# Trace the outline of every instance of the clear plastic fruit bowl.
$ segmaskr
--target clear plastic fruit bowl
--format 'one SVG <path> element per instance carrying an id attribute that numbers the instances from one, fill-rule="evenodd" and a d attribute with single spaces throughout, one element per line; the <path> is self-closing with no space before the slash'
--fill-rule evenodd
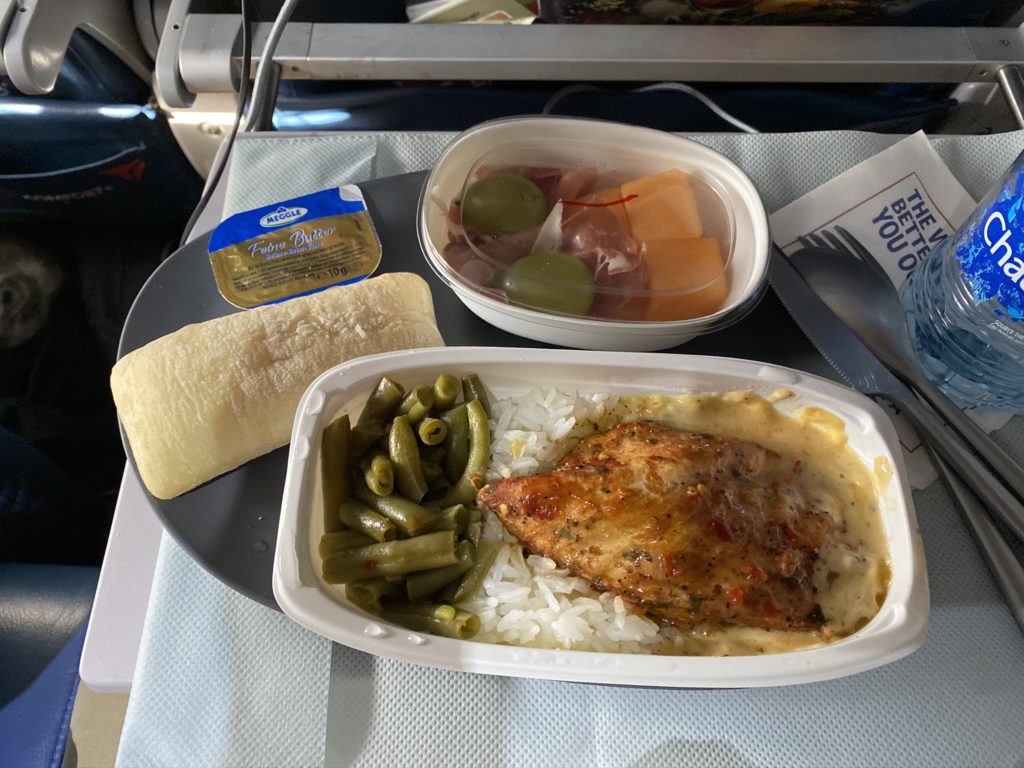
<path id="1" fill-rule="evenodd" d="M 754 186 L 738 167 L 711 149 L 673 134 L 616 123 L 562 118 L 517 118 L 482 124 L 457 137 L 443 154 L 425 184 L 418 213 L 421 245 L 429 264 L 470 310 L 497 327 L 528 338 L 579 348 L 646 351 L 667 348 L 737 322 L 753 308 L 765 290 L 770 243 L 766 213 Z"/>

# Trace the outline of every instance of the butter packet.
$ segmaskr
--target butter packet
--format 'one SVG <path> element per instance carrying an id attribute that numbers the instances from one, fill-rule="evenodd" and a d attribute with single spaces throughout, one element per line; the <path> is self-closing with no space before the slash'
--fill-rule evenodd
<path id="1" fill-rule="evenodd" d="M 251 308 L 318 291 L 331 286 L 356 282 L 370 276 L 381 263 L 381 245 L 360 190 L 355 185 L 345 185 L 236 214 L 223 221 L 213 232 L 208 247 L 211 264 L 219 291 L 229 303 L 241 308 Z"/>

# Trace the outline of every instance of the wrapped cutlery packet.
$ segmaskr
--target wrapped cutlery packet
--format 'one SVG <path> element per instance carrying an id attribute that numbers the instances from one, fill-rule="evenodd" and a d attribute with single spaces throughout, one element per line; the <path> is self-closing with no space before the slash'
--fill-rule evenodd
<path id="1" fill-rule="evenodd" d="M 770 222 L 775 241 L 785 253 L 791 254 L 804 247 L 801 239 L 840 227 L 848 232 L 876 258 L 898 289 L 936 245 L 954 232 L 975 207 L 975 202 L 942 160 L 923 132 L 918 132 L 837 176 L 773 213 Z M 903 447 L 912 484 L 916 488 L 927 487 L 936 477 L 936 473 L 920 440 L 908 422 L 894 412 L 894 421 Z M 968 413 L 987 432 L 1001 427 L 1012 417 L 1010 413 L 975 407 Z"/>

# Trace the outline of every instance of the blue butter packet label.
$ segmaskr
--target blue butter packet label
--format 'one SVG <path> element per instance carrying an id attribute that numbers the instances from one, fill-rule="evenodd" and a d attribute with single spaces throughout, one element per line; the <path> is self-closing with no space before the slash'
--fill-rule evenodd
<path id="1" fill-rule="evenodd" d="M 213 271 L 221 294 L 236 307 L 249 308 L 311 293 L 331 286 L 355 282 L 371 275 L 380 264 L 381 246 L 360 190 L 352 185 L 344 185 L 235 214 L 220 224 L 212 234 L 208 247 Z"/>

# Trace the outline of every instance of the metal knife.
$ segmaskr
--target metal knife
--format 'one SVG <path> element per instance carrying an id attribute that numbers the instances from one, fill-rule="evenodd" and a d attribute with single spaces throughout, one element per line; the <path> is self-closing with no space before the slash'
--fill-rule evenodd
<path id="1" fill-rule="evenodd" d="M 772 287 L 799 327 L 828 362 L 857 390 L 873 398 L 883 398 L 898 407 L 910 420 L 921 437 L 943 457 L 975 492 L 989 509 L 996 514 L 1019 539 L 1024 540 L 1024 506 L 991 472 L 987 467 L 946 424 L 905 385 L 886 368 L 847 326 L 838 319 L 799 274 L 782 251 L 776 246 L 771 260 L 770 279 Z"/>
<path id="2" fill-rule="evenodd" d="M 958 439 L 908 388 L 893 376 L 831 311 L 796 271 L 782 251 L 775 246 L 772 260 L 770 281 L 774 290 L 797 324 L 816 348 L 852 387 L 874 399 L 885 399 L 902 409 L 922 435 L 939 473 L 959 504 L 962 514 L 1005 597 L 1009 608 L 1020 628 L 1024 631 L 1024 568 L 993 522 L 979 499 L 961 480 L 943 458 L 948 455 L 942 448 L 954 445 L 954 452 L 968 450 L 961 444 L 958 449 L 948 438 Z M 1017 503 L 1015 498 L 989 474 L 988 482 L 998 487 L 985 486 L 994 494 L 1000 491 L 996 500 L 1005 503 Z M 989 507 L 998 511 L 999 507 L 990 503 Z M 980 470 L 989 473 L 983 465 Z M 1019 528 L 1013 530 L 1019 536 Z"/>
<path id="3" fill-rule="evenodd" d="M 942 458 L 936 454 L 930 445 L 925 444 L 940 476 L 957 502 L 981 552 L 984 556 L 995 579 L 1001 588 L 1009 608 L 1020 628 L 1024 632 L 1024 568 L 1012 549 L 988 514 L 978 498 L 963 482 Z"/>

